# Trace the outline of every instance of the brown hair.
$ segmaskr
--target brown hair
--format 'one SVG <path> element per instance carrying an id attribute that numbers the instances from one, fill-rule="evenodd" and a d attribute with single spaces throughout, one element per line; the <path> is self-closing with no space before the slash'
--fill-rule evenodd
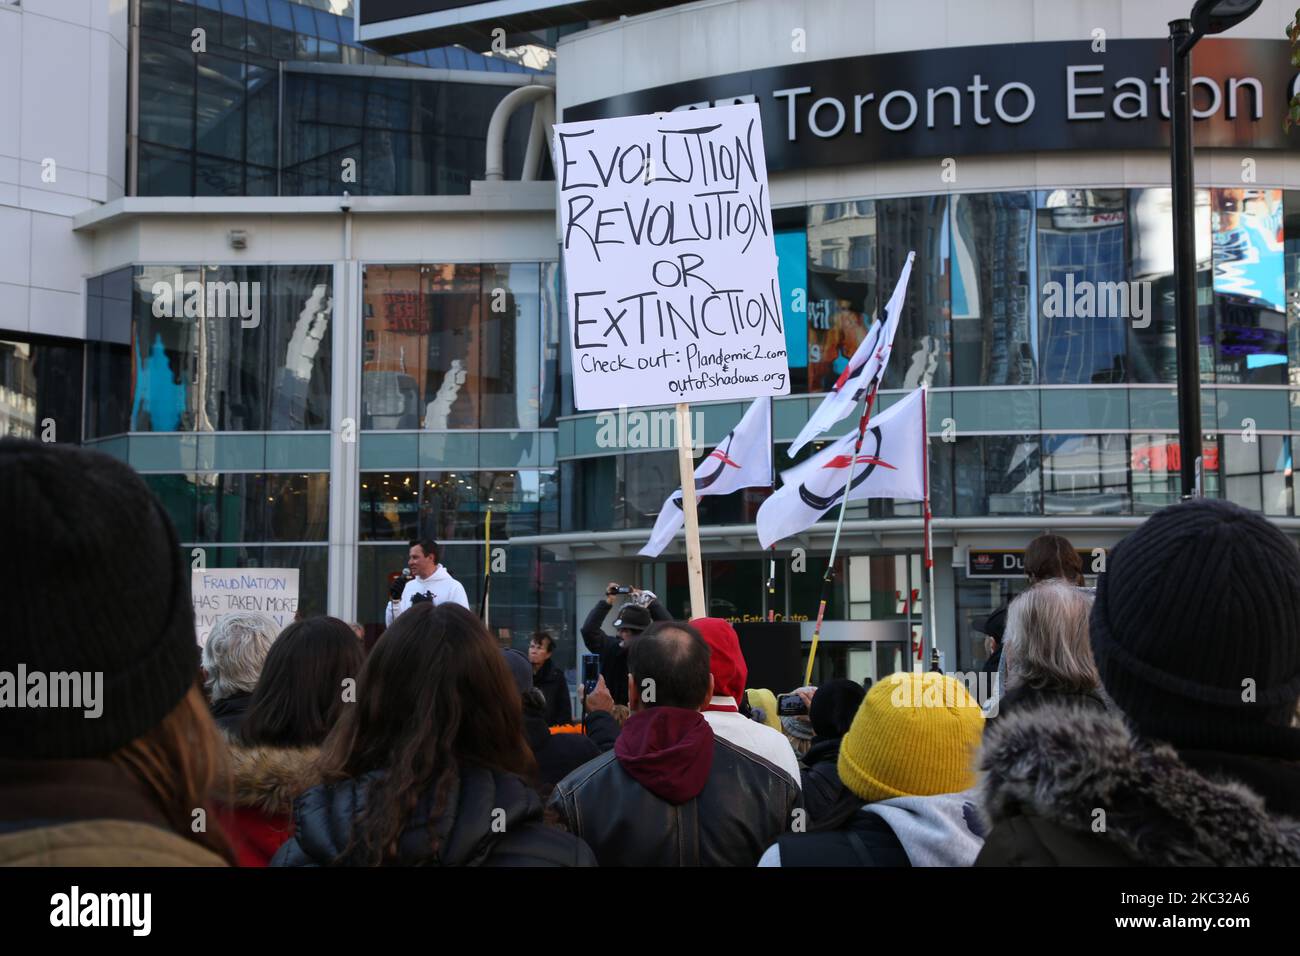
<path id="1" fill-rule="evenodd" d="M 395 859 L 399 839 L 416 807 L 432 792 L 428 831 L 430 855 L 438 854 L 437 822 L 459 782 L 459 767 L 466 764 L 535 779 L 536 763 L 523 732 L 520 696 L 497 644 L 478 618 L 454 602 L 435 605 L 421 602 L 402 614 L 376 643 L 360 674 L 357 702 L 348 706 L 324 745 L 321 762 L 326 782 L 338 782 L 382 770 L 370 783 L 363 812 L 353 821 L 352 834 L 338 861 L 354 865 L 376 865 Z"/>
<path id="2" fill-rule="evenodd" d="M 1083 585 L 1082 562 L 1077 551 L 1066 537 L 1045 532 L 1033 539 L 1026 548 L 1024 556 L 1024 566 L 1026 574 L 1033 583 L 1059 578 L 1079 586 Z"/>
<path id="3" fill-rule="evenodd" d="M 179 703 L 159 724 L 110 755 L 108 759 L 137 778 L 155 802 L 174 833 L 199 845 L 234 865 L 236 859 L 219 825 L 210 803 L 215 787 L 219 782 L 228 785 L 226 761 L 220 738 L 197 680 Z M 193 831 L 194 813 L 198 808 L 204 811 L 204 829 L 200 832 Z"/>

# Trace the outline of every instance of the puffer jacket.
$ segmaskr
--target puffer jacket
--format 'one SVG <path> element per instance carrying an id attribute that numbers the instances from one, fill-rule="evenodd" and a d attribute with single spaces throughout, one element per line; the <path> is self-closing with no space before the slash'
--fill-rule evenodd
<path id="1" fill-rule="evenodd" d="M 315 766 L 320 751 L 316 748 L 287 748 L 263 746 L 247 746 L 231 741 L 229 749 L 232 784 L 230 803 L 217 807 L 217 815 L 241 867 L 266 867 L 277 850 L 293 832 L 293 800 L 321 781 Z"/>
<path id="2" fill-rule="evenodd" d="M 991 827 L 975 865 L 1078 865 L 1223 866 L 1300 865 L 1300 762 L 1244 755 L 1176 751 L 1172 746 L 1137 739 L 1117 712 L 1050 705 L 1003 715 L 985 737 L 979 763 L 983 774 L 979 803 Z"/>
<path id="3" fill-rule="evenodd" d="M 495 866 L 591 866 L 596 862 L 589 847 L 580 839 L 544 824 L 541 797 L 520 777 L 479 767 L 463 766 L 443 813 L 432 825 L 441 846 L 436 854 L 431 851 L 430 818 L 434 796 L 432 790 L 422 797 L 398 838 L 396 856 L 390 863 L 397 865 Z M 342 856 L 351 839 L 353 823 L 365 806 L 367 791 L 383 772 L 375 772 L 356 779 L 317 786 L 295 800 L 295 833 L 274 856 L 271 866 L 317 866 L 350 865 Z"/>
<path id="4" fill-rule="evenodd" d="M 795 823 L 794 811 L 802 806 L 801 788 L 786 773 L 764 759 L 717 736 L 699 712 L 660 705 L 631 714 L 611 751 L 583 765 L 557 784 L 549 804 L 568 828 L 591 846 L 601 866 L 754 866 L 767 846 Z"/>

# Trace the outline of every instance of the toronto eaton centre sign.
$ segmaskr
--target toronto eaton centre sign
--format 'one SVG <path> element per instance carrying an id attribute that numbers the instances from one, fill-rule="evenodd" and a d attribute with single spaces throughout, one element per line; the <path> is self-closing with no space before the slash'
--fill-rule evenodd
<path id="1" fill-rule="evenodd" d="M 1098 53 L 1089 41 L 996 45 L 885 54 L 781 66 L 673 84 L 577 105 L 564 111 L 566 122 L 749 102 L 759 104 L 770 171 L 904 159 L 1034 151 L 1167 148 L 1171 86 L 1167 39 L 1112 40 Z M 1193 54 L 1196 146 L 1259 149 L 1289 149 L 1300 143 L 1300 132 L 1284 135 L 1281 124 L 1297 81 L 1286 40 L 1205 40 Z"/>

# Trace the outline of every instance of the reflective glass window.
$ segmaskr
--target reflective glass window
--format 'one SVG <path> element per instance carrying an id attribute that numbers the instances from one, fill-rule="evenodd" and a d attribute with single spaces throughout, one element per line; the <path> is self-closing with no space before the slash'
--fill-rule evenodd
<path id="1" fill-rule="evenodd" d="M 1037 193 L 1038 293 L 1040 297 L 1039 381 L 1045 384 L 1120 383 L 1126 381 L 1126 341 L 1131 322 L 1125 253 L 1126 211 L 1123 190 L 1057 189 Z"/>
<path id="2" fill-rule="evenodd" d="M 1211 189 L 1212 211 L 1213 281 L 1217 328 L 1215 338 L 1215 381 L 1220 383 L 1281 384 L 1288 382 L 1285 271 L 1282 190 L 1243 188 Z"/>
<path id="3" fill-rule="evenodd" d="M 1004 192 L 999 193 L 956 195 L 951 200 L 952 239 L 951 280 L 952 311 L 953 385 L 1010 385 L 1033 384 L 1037 381 L 1037 297 L 1034 293 L 1034 210 L 1032 193 Z"/>

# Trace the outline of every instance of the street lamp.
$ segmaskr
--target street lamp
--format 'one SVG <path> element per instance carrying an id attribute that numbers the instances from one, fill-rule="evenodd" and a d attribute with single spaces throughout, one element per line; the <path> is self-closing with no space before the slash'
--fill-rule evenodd
<path id="1" fill-rule="evenodd" d="M 1197 317 L 1193 159 L 1192 150 L 1191 49 L 1204 36 L 1224 32 L 1250 16 L 1261 4 L 1263 0 L 1197 0 L 1188 18 L 1169 22 L 1172 82 L 1171 115 L 1171 177 L 1174 245 L 1174 275 L 1181 494 L 1184 499 L 1202 494 L 1201 480 L 1202 460 L 1199 358 L 1198 354 L 1199 332 Z"/>

